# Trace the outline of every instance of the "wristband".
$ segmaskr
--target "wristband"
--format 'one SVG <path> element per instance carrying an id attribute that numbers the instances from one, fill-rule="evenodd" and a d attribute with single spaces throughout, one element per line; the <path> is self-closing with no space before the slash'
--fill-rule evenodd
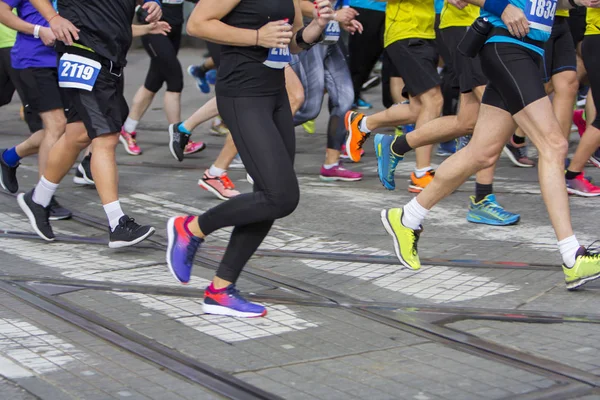
<path id="1" fill-rule="evenodd" d="M 301 27 L 296 34 L 296 43 L 300 48 L 304 50 L 308 50 L 314 46 L 316 44 L 320 42 L 324 39 L 324 35 L 322 32 L 321 35 L 312 43 L 306 43 L 303 37 L 303 33 L 305 29 L 305 27 Z"/>
<path id="2" fill-rule="evenodd" d="M 35 25 L 33 33 L 34 38 L 39 39 L 39 34 L 41 27 L 40 25 Z"/>
<path id="3" fill-rule="evenodd" d="M 509 4 L 509 0 L 485 0 L 484 4 L 483 9 L 488 12 L 499 17 L 501 17 L 504 11 Z"/>
<path id="4" fill-rule="evenodd" d="M 49 23 L 51 23 L 49 22 L 55 18 L 55 17 L 59 16 L 59 15 L 58 11 L 56 14 L 46 21 Z"/>

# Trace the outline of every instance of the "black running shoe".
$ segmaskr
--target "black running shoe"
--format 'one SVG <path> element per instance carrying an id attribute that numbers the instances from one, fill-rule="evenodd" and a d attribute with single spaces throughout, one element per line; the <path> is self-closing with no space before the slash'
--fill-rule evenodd
<path id="1" fill-rule="evenodd" d="M 16 171 L 20 163 L 13 167 L 9 166 L 3 159 L 2 155 L 6 149 L 0 149 L 0 184 L 3 188 L 11 193 L 16 193 L 18 190 L 18 182 L 16 176 Z"/>
<path id="2" fill-rule="evenodd" d="M 75 176 L 73 179 L 74 183 L 81 185 L 94 185 L 95 183 L 93 180 L 91 170 L 91 153 L 84 158 L 77 168 Z"/>
<path id="3" fill-rule="evenodd" d="M 181 162 L 184 158 L 184 152 L 189 140 L 190 135 L 184 133 L 179 130 L 180 123 L 174 124 L 169 124 L 169 135 L 170 139 L 169 146 L 171 153 L 175 159 Z"/>
<path id="4" fill-rule="evenodd" d="M 152 226 L 142 226 L 136 223 L 134 219 L 124 215 L 119 219 L 119 224 L 114 231 L 110 231 L 109 236 L 109 248 L 120 248 L 134 245 L 144 240 L 154 234 L 155 230 Z"/>
<path id="5" fill-rule="evenodd" d="M 51 199 L 49 206 L 50 209 L 49 220 L 53 221 L 60 220 L 71 219 L 72 215 L 71 211 L 61 206 L 56 199 L 54 195 Z"/>
<path id="6" fill-rule="evenodd" d="M 47 241 L 53 241 L 55 238 L 52 228 L 49 222 L 50 211 L 50 207 L 44 207 L 34 202 L 32 198 L 35 189 L 33 189 L 26 193 L 20 193 L 17 197 L 18 204 L 27 216 L 35 232 L 43 239 Z"/>

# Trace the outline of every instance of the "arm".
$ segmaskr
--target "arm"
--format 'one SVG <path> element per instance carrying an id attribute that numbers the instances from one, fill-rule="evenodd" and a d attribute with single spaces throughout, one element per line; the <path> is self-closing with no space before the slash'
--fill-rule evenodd
<path id="1" fill-rule="evenodd" d="M 69 21 L 61 17 L 53 7 L 49 0 L 30 0 L 30 2 L 48 22 L 52 31 L 57 39 L 68 45 L 72 45 L 74 40 L 79 40 L 78 34 L 79 30 Z"/>
<path id="2" fill-rule="evenodd" d="M 323 31 L 327 25 L 334 17 L 334 13 L 329 0 L 318 0 L 316 6 L 309 0 L 294 0 L 295 5 L 296 15 L 293 28 L 294 35 L 290 44 L 290 51 L 295 54 L 300 53 L 303 49 L 298 46 L 296 33 L 303 27 L 302 17 L 305 13 L 306 4 L 307 2 L 310 9 L 310 17 L 314 19 L 306 26 L 302 32 L 302 40 L 306 43 L 314 43 L 319 40 Z"/>
<path id="3" fill-rule="evenodd" d="M 0 1 L 0 23 L 1 23 L 19 32 L 34 36 L 36 25 L 24 21 L 12 12 L 12 8 L 8 4 L 3 1 Z M 43 43 L 48 46 L 53 45 L 55 40 L 55 36 L 49 28 L 40 26 L 38 34 Z"/>
<path id="4" fill-rule="evenodd" d="M 163 21 L 155 22 L 149 24 L 139 25 L 132 25 L 132 37 L 139 37 L 144 36 L 150 34 L 156 34 L 167 35 L 171 30 L 171 26 L 167 22 Z"/>
<path id="5" fill-rule="evenodd" d="M 228 14 L 239 4 L 240 0 L 202 0 L 197 4 L 189 18 L 187 24 L 187 33 L 193 36 L 202 38 L 215 43 L 236 46 L 252 46 L 257 45 L 257 31 L 253 30 L 233 27 L 222 22 L 221 19 Z"/>

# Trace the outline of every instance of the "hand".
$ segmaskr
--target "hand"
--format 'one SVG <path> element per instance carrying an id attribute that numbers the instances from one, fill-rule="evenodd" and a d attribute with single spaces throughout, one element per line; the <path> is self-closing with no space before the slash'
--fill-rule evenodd
<path id="1" fill-rule="evenodd" d="M 462 0 L 448 0 L 448 3 L 452 5 L 461 10 L 465 8 L 468 4 L 466 1 Z"/>
<path id="2" fill-rule="evenodd" d="M 591 8 L 600 8 L 600 0 L 579 0 L 578 2 L 583 6 Z"/>
<path id="3" fill-rule="evenodd" d="M 320 28 L 325 28 L 330 21 L 334 20 L 335 13 L 334 13 L 333 9 L 329 0 L 314 0 L 315 9 L 313 12 L 313 18 L 317 23 Z"/>
<path id="4" fill-rule="evenodd" d="M 39 31 L 39 36 L 45 46 L 53 46 L 56 40 L 56 37 L 50 28 L 45 27 L 41 27 Z"/>
<path id="5" fill-rule="evenodd" d="M 340 23 L 340 27 L 346 31 L 353 35 L 357 32 L 360 34 L 364 33 L 363 32 L 363 26 L 360 22 L 356 20 L 352 20 L 349 24 L 346 24 Z"/>
<path id="6" fill-rule="evenodd" d="M 55 15 L 49 22 L 50 27 L 55 36 L 55 39 L 59 40 L 70 46 L 72 45 L 74 40 L 78 40 L 79 38 L 78 34 L 79 30 L 69 21 L 59 15 Z"/>
<path id="7" fill-rule="evenodd" d="M 518 38 L 524 38 L 529 32 L 529 22 L 526 17 L 522 10 L 512 5 L 508 5 L 502 14 L 501 18 L 509 30 L 510 34 Z"/>
<path id="8" fill-rule="evenodd" d="M 144 26 L 146 26 L 148 30 L 148 34 L 158 34 L 162 35 L 167 36 L 168 33 L 171 32 L 171 27 L 167 22 L 163 21 L 157 21 L 159 22 L 154 22 L 147 25 Z"/>
<path id="9" fill-rule="evenodd" d="M 359 14 L 355 9 L 348 7 L 347 8 L 343 8 L 339 10 L 335 13 L 335 20 L 339 22 L 341 24 L 348 24 L 358 16 Z"/>
<path id="10" fill-rule="evenodd" d="M 288 47 L 293 35 L 292 28 L 287 19 L 283 20 L 270 22 L 263 26 L 258 31 L 258 45 L 267 48 L 286 48 Z"/>
<path id="11" fill-rule="evenodd" d="M 144 9 L 149 13 L 148 17 L 146 18 L 146 22 L 150 23 L 157 22 L 162 18 L 162 10 L 159 4 L 153 1 L 144 4 L 142 7 Z"/>

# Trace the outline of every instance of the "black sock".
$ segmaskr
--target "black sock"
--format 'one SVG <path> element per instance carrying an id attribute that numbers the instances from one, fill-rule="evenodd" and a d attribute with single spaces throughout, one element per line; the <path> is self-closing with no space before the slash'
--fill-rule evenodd
<path id="1" fill-rule="evenodd" d="M 476 182 L 476 190 L 475 202 L 477 203 L 484 199 L 487 195 L 493 194 L 493 184 L 481 184 Z"/>
<path id="2" fill-rule="evenodd" d="M 565 178 L 568 180 L 574 179 L 582 172 L 574 172 L 567 169 L 565 174 Z"/>
<path id="3" fill-rule="evenodd" d="M 524 144 L 526 139 L 525 137 L 521 137 L 516 135 L 516 134 L 517 133 L 513 134 L 513 140 L 515 144 Z"/>
<path id="4" fill-rule="evenodd" d="M 400 135 L 402 136 L 397 136 L 393 143 L 392 144 L 392 150 L 396 155 L 400 155 L 401 156 L 408 152 L 408 151 L 412 150 L 412 147 L 407 143 L 407 139 L 406 136 L 408 135 Z"/>

